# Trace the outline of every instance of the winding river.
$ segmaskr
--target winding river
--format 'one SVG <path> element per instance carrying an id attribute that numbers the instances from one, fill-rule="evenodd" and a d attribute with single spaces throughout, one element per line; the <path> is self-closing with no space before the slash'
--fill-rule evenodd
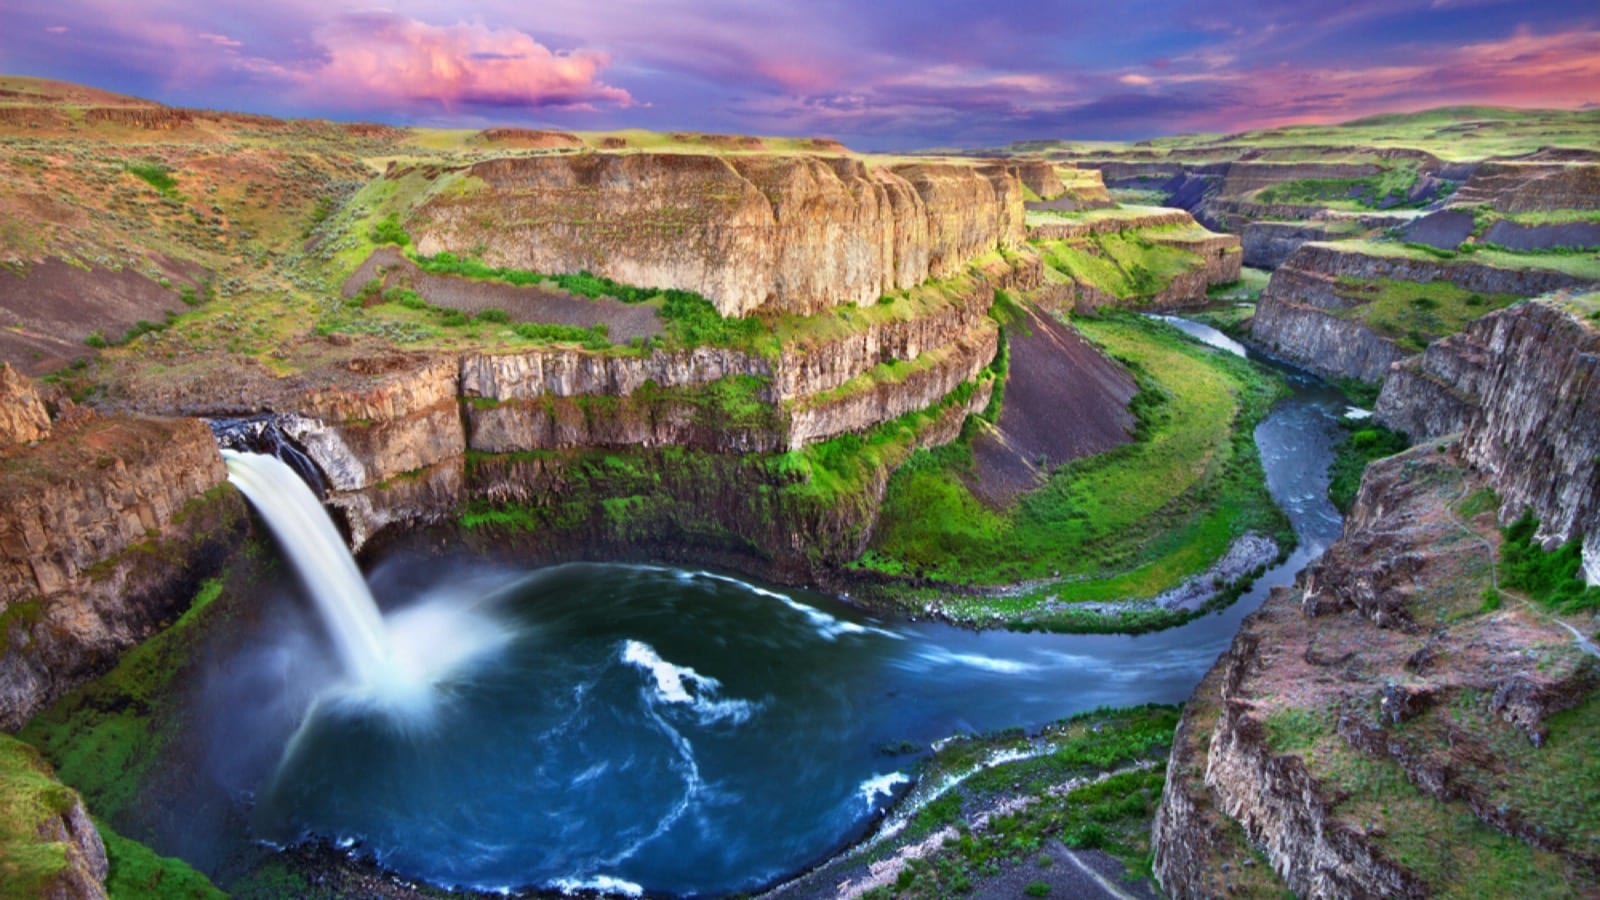
<path id="1" fill-rule="evenodd" d="M 491 596 L 510 637 L 489 659 L 454 676 L 436 707 L 404 721 L 317 693 L 336 673 L 310 622 L 289 602 L 261 615 L 247 650 L 217 661 L 207 687 L 193 702 L 206 737 L 192 753 L 212 790 L 182 800 L 157 845 L 209 868 L 225 884 L 241 845 L 276 847 L 318 837 L 413 879 L 486 890 L 583 887 L 682 895 L 750 891 L 802 870 L 865 834 L 906 786 L 928 744 L 950 734 L 1036 726 L 1091 708 L 1183 700 L 1234 635 L 1241 619 L 1338 537 L 1341 519 L 1326 499 L 1326 470 L 1345 401 L 1313 377 L 1289 372 L 1293 392 L 1260 423 L 1256 435 L 1272 493 L 1300 535 L 1299 549 L 1231 607 L 1169 631 L 1137 636 L 975 632 L 935 623 L 879 619 L 821 593 L 766 586 L 712 571 L 618 564 L 570 564 L 530 572 L 392 559 L 369 576 L 377 597 L 453 598 Z M 1244 351 L 1213 329 L 1180 320 L 1175 325 L 1226 352 Z"/>

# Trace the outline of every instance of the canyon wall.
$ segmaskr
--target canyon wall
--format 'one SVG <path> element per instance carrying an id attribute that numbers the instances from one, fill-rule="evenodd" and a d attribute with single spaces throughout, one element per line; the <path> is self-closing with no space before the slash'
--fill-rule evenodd
<path id="1" fill-rule="evenodd" d="M 1492 483 L 1501 498 L 1501 521 L 1510 522 L 1527 507 L 1541 520 L 1539 537 L 1553 544 L 1579 538 L 1590 583 L 1600 583 L 1600 332 L 1594 323 L 1568 311 L 1555 301 L 1533 301 L 1486 316 L 1470 324 L 1463 333 L 1432 344 L 1423 355 L 1396 369 L 1385 382 L 1376 410 L 1380 422 L 1424 440 L 1462 431 L 1463 457 Z"/>
<path id="2" fill-rule="evenodd" d="M 80 411 L 53 424 L 49 437 L 0 459 L 0 638 L 6 649 L 0 661 L 0 728 L 16 729 L 38 708 L 108 667 L 121 653 L 171 620 L 239 537 L 243 507 L 232 491 L 222 487 L 226 473 L 208 428 L 196 420 L 97 415 Z"/>
<path id="3" fill-rule="evenodd" d="M 1364 302 L 1346 286 L 1346 282 L 1385 280 L 1422 283 L 1444 280 L 1473 293 L 1531 296 L 1562 289 L 1586 287 L 1590 281 L 1552 269 L 1536 268 L 1512 269 L 1466 260 L 1426 259 L 1366 252 L 1358 247 L 1341 244 L 1308 243 L 1298 248 L 1273 275 L 1259 302 L 1250 330 L 1254 339 L 1288 360 L 1328 376 L 1356 378 L 1375 383 L 1383 379 L 1391 364 L 1409 355 L 1391 339 L 1378 334 L 1349 315 Z"/>
<path id="4" fill-rule="evenodd" d="M 1591 828 L 1568 821 L 1562 799 L 1546 786 L 1584 783 L 1573 761 L 1590 758 L 1586 725 L 1600 714 L 1600 665 L 1582 637 L 1543 607 L 1499 595 L 1493 570 L 1502 524 L 1532 507 L 1549 542 L 1580 540 L 1592 582 L 1600 512 L 1600 330 L 1554 301 L 1533 301 L 1492 313 L 1395 371 L 1381 405 L 1390 422 L 1429 437 L 1420 447 L 1369 466 L 1342 537 L 1289 588 L 1279 588 L 1244 622 L 1232 645 L 1187 703 L 1154 832 L 1155 871 L 1171 896 L 1215 896 L 1242 859 L 1260 851 L 1291 890 L 1303 896 L 1427 896 L 1468 885 L 1497 884 L 1509 859 L 1537 881 L 1565 885 L 1581 896 L 1600 889 L 1600 862 Z M 1438 437 L 1431 429 L 1463 427 L 1460 438 Z M 1492 488 L 1500 504 L 1474 502 Z"/>
<path id="5" fill-rule="evenodd" d="M 710 299 L 724 315 L 748 315 L 759 311 L 810 314 L 838 305 L 871 305 L 887 292 L 959 273 L 971 259 L 998 249 L 1015 249 L 1023 240 L 1023 186 L 1013 166 L 918 163 L 871 169 L 849 158 L 590 153 L 586 154 L 488 160 L 450 173 L 463 187 L 437 192 L 413 212 L 407 224 L 421 253 L 479 253 L 492 265 L 552 273 L 590 271 L 622 283 L 694 291 Z"/>

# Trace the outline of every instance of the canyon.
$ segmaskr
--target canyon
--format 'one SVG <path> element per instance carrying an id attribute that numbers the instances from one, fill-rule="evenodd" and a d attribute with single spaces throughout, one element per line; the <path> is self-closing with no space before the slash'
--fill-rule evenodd
<path id="1" fill-rule="evenodd" d="M 1526 511 L 1538 551 L 1571 548 L 1588 583 L 1600 582 L 1600 336 L 1591 245 L 1599 166 L 1585 152 L 1557 149 L 1486 160 L 1415 148 L 1212 145 L 952 158 L 870 157 L 823 139 L 576 133 L 499 127 L 462 135 L 206 112 L 29 84 L 0 106 L 0 136 L 12 142 L 0 208 L 39 227 L 0 231 L 0 306 L 19 318 L 0 340 L 0 727 L 42 747 L 69 783 L 84 772 L 61 716 L 153 714 L 159 691 L 95 694 L 99 678 L 164 636 L 182 635 L 192 599 L 273 579 L 271 543 L 227 480 L 216 438 L 244 420 L 306 458 L 349 547 L 369 563 L 406 552 L 455 552 L 530 565 L 575 559 L 720 565 L 789 585 L 821 585 L 898 617 L 1050 629 L 1037 608 L 1096 610 L 1089 630 L 1126 627 L 1101 613 L 1197 589 L 1161 646 L 1174 653 L 1266 566 L 1238 563 L 1238 548 L 1289 557 L 1287 530 L 1203 520 L 1228 478 L 1262 481 L 1254 432 L 1282 386 L 1243 361 L 1221 362 L 1137 314 L 1196 310 L 1272 356 L 1375 393 L 1374 420 L 1417 441 L 1412 450 L 1370 464 L 1338 541 L 1300 549 L 1312 563 L 1249 616 L 1184 706 L 1054 724 L 1023 742 L 1089 742 L 1132 728 L 1139 741 L 1044 784 L 1001 761 L 972 841 L 1017 814 L 1064 864 L 1090 839 L 1027 816 L 1100 784 L 1126 789 L 1129 809 L 1108 818 L 1117 868 L 1147 852 L 1168 895 L 1428 896 L 1467 887 L 1512 892 L 1536 881 L 1599 890 L 1584 757 L 1595 731 L 1594 618 L 1504 583 L 1503 547 Z M 1079 499 L 1133 461 L 1191 485 L 1128 526 L 1138 549 L 1091 541 L 1097 568 L 1087 577 L 1041 555 L 964 580 L 896 551 L 882 531 L 942 518 L 927 542 L 953 560 L 1029 515 L 1082 529 Z M 62 852 L 61 892 L 97 897 L 126 842 L 88 816 L 128 785 L 60 787 L 32 748 L 5 737 L 6 771 L 61 800 L 25 827 Z M 954 628 L 946 661 L 1041 680 L 1051 635 L 1018 657 L 985 657 Z M 324 847 L 292 863 L 358 893 L 392 877 Z M 1188 397 L 1230 420 L 1178 462 L 1137 454 L 1187 438 Z M 984 740 L 1019 753 L 1000 732 L 930 750 L 935 765 L 963 769 Z M 883 624 L 830 606 L 842 618 L 810 638 L 820 647 Z M 695 696 L 710 701 L 717 681 L 661 660 Z M 1265 288 L 1240 304 L 1217 295 L 1258 277 Z M 257 627 L 247 599 L 218 604 Z M 1186 527 L 1210 543 L 1173 549 Z M 59 316 L 40 297 L 82 301 Z"/>

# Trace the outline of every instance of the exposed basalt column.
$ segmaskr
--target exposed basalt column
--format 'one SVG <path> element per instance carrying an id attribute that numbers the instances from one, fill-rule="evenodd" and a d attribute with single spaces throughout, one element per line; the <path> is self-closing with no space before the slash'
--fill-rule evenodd
<path id="1" fill-rule="evenodd" d="M 1463 450 L 1468 461 L 1484 472 L 1502 499 L 1502 520 L 1511 520 L 1529 507 L 1540 520 L 1540 538 L 1552 543 L 1576 539 L 1583 541 L 1585 566 L 1591 582 L 1600 582 L 1600 329 L 1550 302 L 1534 301 L 1494 313 L 1470 324 L 1464 333 L 1433 344 L 1421 358 L 1397 369 L 1385 383 L 1376 411 L 1381 421 L 1424 439 L 1463 430 Z"/>
<path id="2" fill-rule="evenodd" d="M 591 271 L 624 283 L 696 291 L 711 300 L 724 315 L 746 315 L 760 311 L 810 314 L 836 305 L 869 305 L 887 291 L 958 273 L 974 257 L 1023 243 L 1023 188 L 1014 168 L 1006 165 L 915 164 L 871 170 L 859 161 L 843 158 L 597 153 L 485 161 L 456 172 L 481 188 L 441 193 L 418 208 L 409 224 L 421 253 L 481 251 L 491 264 L 545 272 Z"/>

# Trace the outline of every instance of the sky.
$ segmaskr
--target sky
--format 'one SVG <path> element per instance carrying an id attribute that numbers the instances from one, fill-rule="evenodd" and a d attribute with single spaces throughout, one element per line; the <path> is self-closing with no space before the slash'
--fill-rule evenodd
<path id="1" fill-rule="evenodd" d="M 719 0 L 392 0 L 386 7 L 350 0 L 0 0 L 0 72 L 62 79 L 181 106 L 450 127 L 516 125 L 581 130 L 625 128 L 836 137 L 861 150 L 984 146 L 1024 139 L 1123 140 L 1186 132 L 1224 132 L 1460 104 L 1577 108 L 1600 105 L 1600 2 L 1584 0 Z"/>

